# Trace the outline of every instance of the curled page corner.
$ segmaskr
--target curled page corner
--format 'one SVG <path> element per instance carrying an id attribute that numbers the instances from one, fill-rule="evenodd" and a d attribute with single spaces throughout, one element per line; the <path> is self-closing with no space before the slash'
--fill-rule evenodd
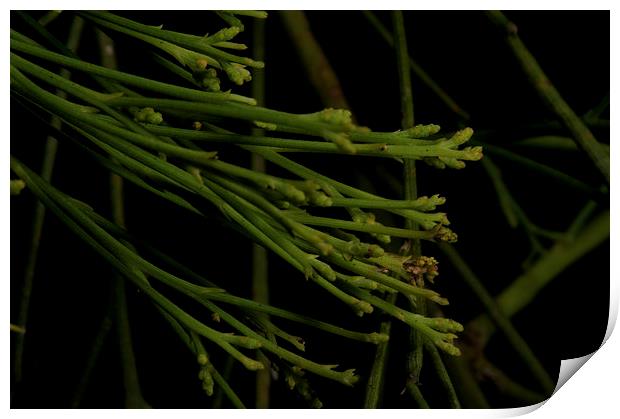
<path id="1" fill-rule="evenodd" d="M 544 400 L 536 404 L 518 408 L 506 409 L 504 412 L 507 417 L 512 417 L 526 415 L 538 409 L 548 402 L 560 389 L 583 365 L 590 360 L 594 354 L 604 346 L 614 329 L 618 315 L 618 295 L 612 284 L 609 314 L 605 336 L 599 348 L 589 354 L 571 359 L 561 360 L 560 369 L 556 386 L 551 396 Z"/>
<path id="2" fill-rule="evenodd" d="M 597 351 L 595 351 L 591 353 L 584 356 L 570 359 L 562 360 L 561 362 L 559 374 L 557 383 L 553 393 L 554 394 L 585 364 L 594 354 Z"/>
<path id="3" fill-rule="evenodd" d="M 613 287 L 610 291 L 610 305 L 609 314 L 606 331 L 603 341 L 598 349 L 591 353 L 580 357 L 563 360 L 561 362 L 557 384 L 551 397 L 599 350 L 603 347 L 611 335 L 615 325 L 618 315 L 617 293 L 614 293 Z"/>

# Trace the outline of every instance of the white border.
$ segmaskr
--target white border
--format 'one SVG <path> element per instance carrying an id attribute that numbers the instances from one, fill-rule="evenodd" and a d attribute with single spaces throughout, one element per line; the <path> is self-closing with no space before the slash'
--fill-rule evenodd
<path id="1" fill-rule="evenodd" d="M 620 23 L 613 6 L 618 2 L 593 0 L 587 2 L 511 1 L 469 1 L 417 2 L 369 1 L 341 2 L 318 0 L 311 2 L 271 1 L 228 1 L 222 2 L 177 0 L 170 2 L 91 1 L 87 3 L 75 1 L 47 1 L 34 0 L 27 2 L 7 1 L 9 8 L 2 14 L 3 28 L 9 28 L 9 9 L 80 9 L 86 6 L 90 9 L 147 9 L 175 10 L 188 9 L 200 10 L 224 8 L 273 10 L 286 9 L 353 9 L 387 10 L 392 9 L 446 10 L 483 9 L 527 10 L 567 9 L 598 10 L 611 10 L 611 45 L 618 47 L 616 26 Z M 617 280 L 620 276 L 616 257 L 611 259 L 611 307 L 607 336 L 608 340 L 603 346 L 577 374 L 576 378 L 569 380 L 543 407 L 530 414 L 536 418 L 549 418 L 561 415 L 565 418 L 582 418 L 587 415 L 591 417 L 606 418 L 616 417 L 619 410 L 617 406 L 617 379 L 620 369 L 617 354 L 620 354 L 620 343 L 617 334 L 610 336 L 618 314 L 618 289 Z M 27 417 L 43 415 L 49 417 L 118 416 L 148 415 L 165 417 L 172 412 L 163 410 L 143 411 L 113 410 L 9 410 L 10 366 L 9 343 L 0 345 L 4 361 L 3 376 L 3 404 L 11 416 Z M 174 414 L 188 417 L 221 416 L 245 418 L 251 416 L 296 417 L 300 419 L 316 415 L 328 416 L 346 413 L 362 418 L 382 414 L 383 411 L 345 410 L 316 412 L 307 410 L 231 411 L 174 410 Z M 527 413 L 531 408 L 505 410 L 415 411 L 416 417 L 450 417 L 455 416 L 468 418 L 505 417 Z M 7 134 L 9 109 L 8 64 L 8 37 L 3 41 L 7 47 L 1 57 L 5 83 L 2 116 L 2 125 L 5 134 L 0 144 L 3 149 L 3 172 L 8 173 L 9 138 Z M 0 197 L 3 201 L 1 208 L 2 214 L 3 250 L 1 255 L 5 274 L 3 283 L 5 300 L 10 295 L 9 288 L 9 194 L 7 190 Z M 612 109 L 611 142 L 617 141 L 615 123 L 618 119 L 617 106 Z M 611 75 L 618 74 L 617 54 L 612 46 L 611 51 Z M 389 410 L 390 416 L 410 418 L 413 412 L 409 410 Z M 611 255 L 617 254 L 615 243 L 617 229 L 612 222 Z M 5 324 L 9 322 L 9 305 L 4 303 L 2 312 Z M 612 214 L 618 214 L 617 200 L 612 192 Z M 617 97 L 617 83 L 613 77 L 611 83 L 612 96 Z M 612 149 L 612 161 L 617 162 L 617 144 Z M 612 178 L 617 179 L 618 170 L 612 162 Z M 49 383 L 53 386 L 53 377 L 48 377 Z"/>

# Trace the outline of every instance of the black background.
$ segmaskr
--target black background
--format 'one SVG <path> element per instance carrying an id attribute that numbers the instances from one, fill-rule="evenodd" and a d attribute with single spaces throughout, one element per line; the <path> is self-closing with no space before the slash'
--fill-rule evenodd
<path id="1" fill-rule="evenodd" d="M 68 407 L 78 384 L 91 345 L 110 300 L 111 269 L 52 216 L 48 215 L 43 234 L 27 333 L 23 384 L 11 387 L 12 407 Z M 493 130 L 487 142 L 504 145 L 523 137 L 520 127 L 553 119 L 529 83 L 498 32 L 480 11 L 440 12 L 405 12 L 410 55 L 473 117 L 467 124 L 477 131 Z M 605 332 L 608 310 L 609 246 L 608 242 L 561 273 L 513 322 L 555 378 L 561 359 L 584 355 L 598 348 Z M 494 295 L 518 276 L 530 247 L 522 229 L 511 230 L 501 212 L 492 185 L 480 164 L 470 163 L 465 170 L 437 170 L 418 164 L 420 195 L 440 194 L 448 199 L 445 209 L 460 240 L 456 247 Z M 609 91 L 609 12 L 520 12 L 506 12 L 519 28 L 519 34 L 568 103 L 580 115 L 595 106 Z M 394 54 L 358 11 L 315 11 L 306 13 L 317 38 L 336 71 L 359 123 L 377 130 L 394 130 L 400 127 L 399 89 Z M 135 235 L 148 240 L 231 292 L 250 295 L 250 244 L 242 237 L 222 227 L 216 217 L 202 220 L 127 184 L 127 226 Z M 137 363 L 146 401 L 159 408 L 209 407 L 211 402 L 200 389 L 196 362 L 144 296 L 129 287 L 130 311 Z M 276 11 L 267 20 L 266 106 L 303 114 L 323 107 L 308 81 Z M 589 197 L 557 182 L 497 157 L 507 185 L 532 220 L 545 228 L 564 231 Z M 360 319 L 278 259 L 270 256 L 271 303 L 358 330 L 372 330 L 381 318 L 379 314 Z M 108 174 L 68 142 L 61 142 L 54 179 L 58 188 L 92 205 L 102 214 L 109 217 Z M 391 188 L 385 177 L 401 177 L 399 162 L 336 156 L 316 158 L 305 156 L 299 160 L 320 171 L 351 183 L 372 182 L 379 194 L 396 197 L 400 191 Z M 356 368 L 362 377 L 367 376 L 375 347 L 359 344 L 282 321 L 282 328 L 307 339 L 307 357 L 322 363 L 341 363 L 341 369 Z M 108 408 L 123 406 L 123 387 L 116 340 L 108 336 L 81 407 Z M 11 199 L 11 320 L 16 319 L 24 267 L 26 262 L 34 200 L 29 193 Z M 430 244 L 424 244 L 424 252 L 438 257 L 441 273 L 435 288 L 450 300 L 446 315 L 464 324 L 482 311 L 480 304 L 439 252 Z M 11 152 L 35 170 L 41 165 L 46 129 L 13 101 L 11 105 Z M 136 12 L 123 14 L 146 23 L 163 24 L 165 28 L 200 34 L 223 26 L 209 11 L 190 12 Z M 405 376 L 403 365 L 406 329 L 395 323 L 384 407 L 414 407 L 408 396 L 400 396 Z M 461 127 L 457 118 L 414 75 L 413 84 L 416 123 L 438 123 L 446 132 Z M 601 181 L 582 153 L 517 150 L 525 155 L 544 162 L 595 186 Z M 307 375 L 326 407 L 360 407 L 364 392 L 364 381 L 350 389 L 311 374 Z M 517 380 L 536 389 L 526 369 L 506 341 L 497 334 L 486 349 L 488 358 Z M 117 46 L 121 70 L 173 79 L 156 68 L 138 45 L 120 37 Z M 253 405 L 254 375 L 237 364 L 233 366 L 231 384 L 249 407 Z M 273 383 L 273 407 L 306 407 L 280 381 Z M 445 403 L 431 370 L 424 369 L 421 381 L 432 406 Z M 79 55 L 96 63 L 97 53 L 93 32 L 86 30 Z M 71 16 L 65 12 L 49 29 L 64 40 Z M 483 383 L 493 407 L 516 406 Z M 221 158 L 246 164 L 250 156 L 222 149 Z M 217 348 L 207 348 L 221 372 L 226 359 Z M 245 19 L 248 27 L 238 40 L 251 46 L 251 19 Z M 596 129 L 598 140 L 609 142 L 609 131 Z M 378 11 L 378 16 L 390 27 L 390 14 Z M 24 28 L 18 17 L 12 15 L 12 28 Z M 248 87 L 234 89 L 249 95 Z M 564 133 L 558 129 L 538 133 Z"/>

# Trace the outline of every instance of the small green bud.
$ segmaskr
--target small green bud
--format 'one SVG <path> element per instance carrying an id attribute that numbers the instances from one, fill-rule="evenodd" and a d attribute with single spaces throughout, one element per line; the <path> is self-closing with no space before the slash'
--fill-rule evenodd
<path id="1" fill-rule="evenodd" d="M 197 360 L 200 365 L 206 365 L 208 362 L 208 358 L 206 354 L 202 353 L 198 355 Z"/>
<path id="2" fill-rule="evenodd" d="M 453 356 L 460 356 L 461 352 L 458 347 L 457 347 L 451 343 L 440 340 L 437 340 L 433 342 L 437 347 L 446 353 Z"/>
<path id="3" fill-rule="evenodd" d="M 355 375 L 355 369 L 350 369 L 343 372 L 342 382 L 347 385 L 352 386 L 359 380 L 359 376 Z"/>
<path id="4" fill-rule="evenodd" d="M 242 65 L 237 63 L 233 63 L 225 61 L 221 62 L 223 69 L 226 73 L 229 79 L 234 83 L 241 86 L 244 82 L 248 82 L 252 80 L 251 73 Z"/>
<path id="5" fill-rule="evenodd" d="M 435 239 L 439 241 L 447 242 L 448 243 L 452 243 L 457 242 L 458 238 L 457 234 L 447 227 L 443 226 L 442 226 L 440 227 L 439 227 L 435 235 Z"/>
<path id="6" fill-rule="evenodd" d="M 296 381 L 294 376 L 292 375 L 288 375 L 287 374 L 286 379 L 287 384 L 292 391 L 294 389 L 296 385 Z"/>
<path id="7" fill-rule="evenodd" d="M 445 166 L 455 169 L 461 169 L 465 168 L 465 163 L 455 158 L 447 157 L 439 156 L 441 157 L 437 157 L 445 164 Z"/>
<path id="8" fill-rule="evenodd" d="M 480 160 L 483 156 L 483 148 L 480 146 L 476 146 L 474 147 L 468 147 L 462 150 L 467 156 L 467 160 L 471 160 L 475 161 Z"/>
<path id="9" fill-rule="evenodd" d="M 439 144 L 444 144 L 448 145 L 449 144 L 451 148 L 461 145 L 468 141 L 472 137 L 473 133 L 473 129 L 468 127 L 456 132 L 449 140 Z"/>
<path id="10" fill-rule="evenodd" d="M 413 127 L 403 131 L 399 131 L 398 134 L 414 139 L 420 138 L 424 138 L 438 133 L 441 129 L 439 125 L 431 124 L 427 125 L 417 125 Z"/>
<path id="11" fill-rule="evenodd" d="M 243 31 L 244 30 L 244 26 L 242 22 L 232 13 L 224 11 L 217 11 L 216 13 L 227 23 L 232 27 L 236 27 L 239 31 Z"/>
<path id="12" fill-rule="evenodd" d="M 316 113 L 316 114 L 322 122 L 324 122 L 335 125 L 340 125 L 341 127 L 349 129 L 353 127 L 352 118 L 352 114 L 349 110 L 341 109 L 328 108 Z"/>
<path id="13" fill-rule="evenodd" d="M 23 180 L 19 179 L 15 179 L 17 180 L 10 180 L 10 195 L 12 196 L 20 194 L 21 191 L 25 188 L 26 184 Z"/>
<path id="14" fill-rule="evenodd" d="M 445 298 L 438 295 L 433 295 L 429 297 L 430 300 L 440 305 L 449 305 L 449 303 L 448 299 Z"/>
<path id="15" fill-rule="evenodd" d="M 202 382 L 202 387 L 205 392 L 208 396 L 212 396 L 213 395 L 214 385 L 214 381 L 210 371 L 207 367 L 204 367 L 200 369 L 199 377 Z"/>
<path id="16" fill-rule="evenodd" d="M 247 357 L 243 357 L 240 361 L 248 370 L 255 371 L 264 369 L 264 364 L 258 361 L 251 359 Z"/>
<path id="17" fill-rule="evenodd" d="M 441 332 L 451 333 L 454 332 L 462 332 L 464 329 L 462 325 L 454 320 L 445 318 L 438 317 L 436 318 L 432 318 L 428 319 L 428 323 L 430 327 Z"/>
<path id="18" fill-rule="evenodd" d="M 416 204 L 415 207 L 416 210 L 425 211 L 431 211 L 435 210 L 437 205 L 442 205 L 446 202 L 445 198 L 438 195 L 434 195 L 430 197 L 424 196 L 420 197 L 415 200 Z"/>
<path id="19" fill-rule="evenodd" d="M 220 92 L 220 81 L 217 75 L 217 71 L 213 68 L 207 68 L 209 69 L 194 71 L 192 74 L 194 79 L 203 87 L 212 92 Z"/>
<path id="20" fill-rule="evenodd" d="M 161 124 L 163 121 L 163 117 L 161 113 L 157 112 L 151 107 L 146 107 L 136 111 L 134 114 L 134 118 L 137 122 L 141 122 L 146 123 L 157 125 Z"/>
<path id="21" fill-rule="evenodd" d="M 354 303 L 354 309 L 366 314 L 371 314 L 374 310 L 373 306 L 367 302 L 366 301 L 358 300 L 358 301 Z"/>
<path id="22" fill-rule="evenodd" d="M 241 28 L 234 26 L 226 28 L 220 30 L 211 36 L 202 39 L 210 44 L 218 42 L 228 41 L 235 37 L 235 36 L 241 32 Z"/>
<path id="23" fill-rule="evenodd" d="M 200 70 L 204 70 L 206 69 L 208 65 L 208 61 L 204 58 L 199 58 L 195 60 L 195 68 L 199 69 Z"/>
<path id="24" fill-rule="evenodd" d="M 369 341 L 376 344 L 388 342 L 390 338 L 390 336 L 386 334 L 374 332 L 373 332 L 368 335 L 369 337 Z"/>
<path id="25" fill-rule="evenodd" d="M 446 164 L 438 158 L 436 157 L 424 157 L 423 160 L 428 165 L 438 169 L 444 169 L 446 168 Z"/>
<path id="26" fill-rule="evenodd" d="M 253 121 L 254 124 L 258 127 L 269 131 L 273 131 L 277 130 L 277 125 L 272 123 L 268 123 L 260 121 Z"/>

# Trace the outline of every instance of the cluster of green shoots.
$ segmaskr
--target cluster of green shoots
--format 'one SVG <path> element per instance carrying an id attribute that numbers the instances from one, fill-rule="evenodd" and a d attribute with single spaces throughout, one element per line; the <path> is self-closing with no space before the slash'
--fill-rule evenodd
<path id="1" fill-rule="evenodd" d="M 261 68 L 264 64 L 223 50 L 243 50 L 245 46 L 231 41 L 244 27 L 233 12 L 217 12 L 230 25 L 209 36 L 188 35 L 142 24 L 107 12 L 84 12 L 79 15 L 111 35 L 129 36 L 168 55 L 173 61 L 155 53 L 154 60 L 179 78 L 179 84 L 171 84 L 85 62 L 54 41 L 52 50 L 11 29 L 11 94 L 44 120 L 51 115 L 62 120 L 62 129 L 50 127 L 56 137 L 72 142 L 98 163 L 132 183 L 188 211 L 203 215 L 201 201 L 209 202 L 223 215 L 222 222 L 281 257 L 301 273 L 300 277 L 312 282 L 362 316 L 378 309 L 417 330 L 429 342 L 450 355 L 460 355 L 453 342 L 463 327 L 451 319 L 428 317 L 401 309 L 388 301 L 391 294 L 400 293 L 415 302 L 426 299 L 445 306 L 449 301 L 424 285 L 437 277 L 437 262 L 430 257 L 407 258 L 387 252 L 383 247 L 394 238 L 452 242 L 457 239 L 445 214 L 435 210 L 446 200 L 438 195 L 410 200 L 386 199 L 329 178 L 285 156 L 294 152 L 329 153 L 421 160 L 439 168 L 459 168 L 482 157 L 480 147 L 459 148 L 473 135 L 469 127 L 443 138 L 437 125 L 420 125 L 405 131 L 377 132 L 355 125 L 348 110 L 328 109 L 310 114 L 293 114 L 256 106 L 254 99 L 220 90 L 222 72 L 236 85 L 251 80 L 250 68 Z M 271 321 L 279 318 L 301 323 L 350 339 L 377 344 L 388 340 L 385 334 L 353 331 L 231 294 L 138 239 L 123 228 L 101 216 L 87 204 L 61 192 L 12 156 L 11 169 L 40 201 L 119 272 L 147 295 L 197 358 L 203 389 L 210 395 L 217 383 L 233 401 L 236 396 L 214 366 L 204 344 L 224 350 L 250 370 L 264 369 L 266 365 L 241 350 L 258 350 L 283 374 L 287 382 L 314 405 L 321 405 L 306 385 L 305 370 L 350 386 L 359 379 L 352 369 L 339 371 L 336 365 L 321 365 L 303 357 L 304 340 L 282 330 Z M 291 178 L 276 177 L 224 161 L 232 146 L 254 153 L 291 173 Z M 386 226 L 376 221 L 375 210 L 386 211 L 416 223 L 420 230 Z M 245 135 L 222 128 L 232 121 L 277 132 L 279 136 Z M 60 67 L 90 75 L 91 84 L 78 84 L 45 67 Z M 180 293 L 204 306 L 207 314 L 192 315 L 173 300 Z M 313 215 L 314 207 L 332 207 L 338 218 Z M 265 12 L 242 12 L 257 18 L 265 18 Z M 207 325 L 205 319 L 217 319 L 217 329 Z M 63 97 L 50 91 L 63 91 Z"/>

